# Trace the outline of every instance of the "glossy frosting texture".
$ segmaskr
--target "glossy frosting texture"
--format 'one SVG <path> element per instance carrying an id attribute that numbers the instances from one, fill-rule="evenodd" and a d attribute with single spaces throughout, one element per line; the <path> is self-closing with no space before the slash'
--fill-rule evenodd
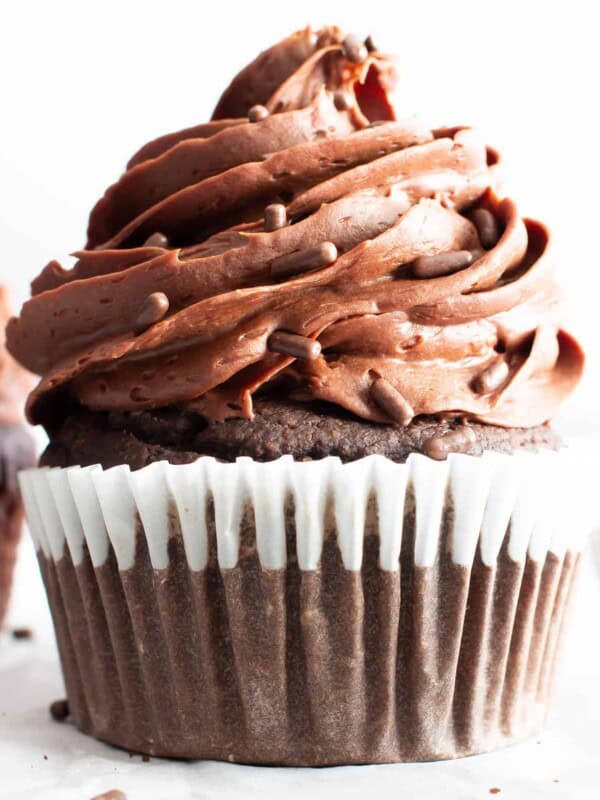
<path id="1" fill-rule="evenodd" d="M 522 220 L 512 200 L 499 200 L 494 193 L 497 156 L 468 127 L 430 131 L 414 119 L 396 120 L 388 95 L 394 84 L 394 64 L 375 50 L 353 61 L 339 29 L 302 30 L 262 54 L 237 77 L 221 97 L 211 122 L 154 140 L 139 151 L 91 212 L 87 246 L 70 272 L 52 261 L 33 283 L 33 296 L 7 330 L 10 349 L 25 366 L 43 376 L 29 400 L 30 419 L 51 424 L 66 396 L 94 410 L 125 410 L 184 405 L 213 420 L 252 415 L 252 395 L 259 390 L 302 400 L 324 399 L 367 419 L 384 423 L 398 420 L 373 386 L 377 382 L 402 403 L 404 425 L 415 415 L 460 415 L 501 426 L 534 426 L 548 419 L 580 378 L 584 358 L 578 345 L 560 326 L 560 303 L 553 277 L 548 230 L 538 222 Z M 318 341 L 321 353 L 312 359 L 274 351 L 272 335 L 282 331 Z M 337 258 L 321 266 L 301 268 L 286 274 L 281 259 L 293 253 L 309 253 L 325 243 L 336 245 Z M 432 255 L 467 251 L 467 265 L 444 274 L 424 274 L 417 266 Z M 140 330 L 140 313 L 148 314 L 148 296 L 162 292 L 164 316 Z M 264 210 L 271 203 L 286 205 L 286 225 L 265 231 Z M 487 242 L 477 219 L 478 208 L 495 223 L 499 235 Z M 145 245 L 159 231 L 166 247 Z M 248 109 L 259 104 L 258 121 L 248 121 Z"/>

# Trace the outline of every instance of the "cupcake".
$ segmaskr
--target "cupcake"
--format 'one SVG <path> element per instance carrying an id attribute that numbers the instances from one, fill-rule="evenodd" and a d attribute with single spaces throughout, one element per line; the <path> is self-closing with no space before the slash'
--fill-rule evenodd
<path id="1" fill-rule="evenodd" d="M 495 193 L 499 157 L 468 127 L 430 130 L 414 118 L 397 120 L 389 96 L 396 80 L 393 62 L 368 41 L 330 29 L 300 31 L 259 55 L 224 91 L 210 122 L 161 137 L 144 146 L 91 212 L 87 245 L 70 271 L 52 261 L 33 283 L 33 295 L 7 329 L 10 351 L 41 379 L 28 400 L 29 419 L 45 427 L 50 441 L 39 468 L 22 473 L 22 489 L 54 620 L 73 720 L 82 731 L 118 746 L 157 756 L 218 759 L 259 764 L 324 765 L 450 758 L 493 749 L 538 732 L 546 716 L 561 629 L 586 524 L 578 518 L 576 464 L 547 421 L 579 381 L 583 366 L 581 347 L 560 325 L 560 295 L 554 282 L 548 230 Z"/>
<path id="2" fill-rule="evenodd" d="M 24 423 L 22 408 L 23 400 L 31 386 L 25 371 L 7 353 L 4 342 L 4 329 L 9 316 L 5 290 L 0 286 L 0 630 L 4 622 L 11 592 L 14 568 L 23 519 L 23 508 L 18 487 L 17 471 L 35 466 L 36 458 L 32 439 Z"/>

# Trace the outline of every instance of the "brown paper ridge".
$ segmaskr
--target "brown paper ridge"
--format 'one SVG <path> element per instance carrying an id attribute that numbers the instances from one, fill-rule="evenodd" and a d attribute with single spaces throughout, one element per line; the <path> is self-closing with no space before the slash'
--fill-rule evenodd
<path id="1" fill-rule="evenodd" d="M 55 623 L 72 717 L 82 731 L 132 751 L 170 757 L 215 759 L 260 764 L 316 765 L 434 760 L 488 751 L 537 733 L 543 724 L 550 695 L 560 632 L 578 557 L 569 551 L 562 559 L 550 552 L 544 562 L 512 562 L 507 553 L 508 532 L 496 566 L 488 568 L 477 555 L 471 569 L 452 563 L 449 545 L 451 509 L 446 510 L 437 558 L 432 568 L 414 566 L 414 515 L 408 510 L 398 572 L 379 569 L 375 513 L 368 513 L 362 569 L 354 573 L 343 568 L 334 529 L 329 525 L 319 570 L 300 571 L 296 557 L 294 512 L 291 503 L 287 510 L 288 559 L 285 570 L 264 570 L 257 556 L 252 508 L 247 509 L 242 523 L 240 559 L 235 569 L 221 569 L 217 563 L 214 518 L 209 508 L 209 565 L 200 573 L 189 570 L 178 525 L 173 517 L 167 570 L 153 570 L 140 523 L 134 568 L 120 573 L 113 552 L 103 566 L 94 569 L 86 549 L 82 564 L 73 567 L 68 551 L 57 564 L 40 553 L 41 566 Z"/>

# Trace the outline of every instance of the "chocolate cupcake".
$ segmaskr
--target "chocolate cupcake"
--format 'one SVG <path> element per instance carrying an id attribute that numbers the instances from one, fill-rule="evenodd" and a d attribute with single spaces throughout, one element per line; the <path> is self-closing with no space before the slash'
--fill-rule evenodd
<path id="1" fill-rule="evenodd" d="M 24 423 L 22 409 L 23 400 L 31 387 L 26 373 L 11 357 L 6 351 L 4 343 L 4 329 L 9 316 L 5 290 L 0 286 L 0 629 L 3 624 L 8 606 L 18 545 L 20 538 L 23 519 L 23 508 L 18 487 L 17 471 L 35 466 L 36 458 L 32 439 Z"/>
<path id="2" fill-rule="evenodd" d="M 430 130 L 414 119 L 397 120 L 388 95 L 394 84 L 394 63 L 371 45 L 329 28 L 301 31 L 266 51 L 238 75 L 218 103 L 211 122 L 161 137 L 141 149 L 91 212 L 87 246 L 69 272 L 53 261 L 34 282 L 32 298 L 7 330 L 11 353 L 42 378 L 27 403 L 30 420 L 44 425 L 51 441 L 38 469 L 23 473 L 22 486 L 55 624 L 73 719 L 83 731 L 122 747 L 154 755 L 278 764 L 313 765 L 440 759 L 492 749 L 539 731 L 546 713 L 561 626 L 586 525 L 579 518 L 577 466 L 547 422 L 580 378 L 584 359 L 578 343 L 560 327 L 560 297 L 553 278 L 548 230 L 494 193 L 499 156 L 467 128 Z"/>

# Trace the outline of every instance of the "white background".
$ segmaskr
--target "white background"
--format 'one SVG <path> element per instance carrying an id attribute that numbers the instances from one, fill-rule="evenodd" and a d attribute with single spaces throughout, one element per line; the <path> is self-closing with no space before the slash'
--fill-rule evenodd
<path id="1" fill-rule="evenodd" d="M 433 125 L 467 123 L 480 128 L 489 142 L 503 151 L 506 190 L 519 201 L 524 214 L 547 220 L 554 231 L 557 263 L 570 300 L 569 328 L 583 340 L 589 355 L 589 369 L 582 387 L 561 413 L 562 423 L 568 434 L 599 435 L 597 393 L 600 386 L 599 281 L 598 124 L 599 45 L 593 2 L 488 2 L 484 0 L 404 3 L 363 2 L 201 2 L 165 1 L 29 2 L 22 0 L 0 5 L 0 280 L 11 288 L 15 304 L 25 298 L 29 282 L 47 261 L 83 246 L 88 211 L 139 145 L 156 135 L 206 120 L 227 81 L 262 49 L 300 26 L 334 23 L 363 35 L 371 33 L 381 49 L 398 53 L 401 77 L 397 103 L 408 113 L 417 110 Z M 549 750 L 524 753 L 536 781 L 545 763 L 564 767 L 564 753 L 581 755 L 590 708 L 600 712 L 597 689 L 581 682 L 600 666 L 596 637 L 582 633 L 587 621 L 594 632 L 598 595 L 590 571 L 584 601 L 580 602 L 578 650 L 570 656 L 570 680 L 563 680 L 562 709 L 566 716 L 551 730 Z M 28 662 L 23 650 L 14 653 L 15 675 L 23 671 L 36 676 L 37 690 L 28 695 L 26 718 L 36 730 L 36 746 L 28 754 L 27 778 L 14 784 L 8 798 L 89 797 L 97 788 L 89 774 L 78 783 L 66 761 L 61 776 L 69 775 L 70 787 L 85 786 L 89 794 L 45 793 L 45 774 L 40 754 L 53 730 L 42 725 L 40 713 L 50 687 L 60 686 L 52 650 L 39 644 L 38 660 Z M 510 768 L 526 778 L 524 762 L 512 755 L 509 761 L 469 761 L 453 770 L 463 788 L 460 797 L 486 797 L 488 786 L 515 783 Z M 46 619 L 30 550 L 21 565 L 13 620 L 27 624 L 30 617 L 43 627 Z M 199 786 L 170 767 L 170 781 L 184 789 L 170 797 L 211 797 L 219 781 L 273 791 L 273 771 L 241 779 L 239 771 Z M 531 794 L 505 789 L 501 797 L 598 797 L 600 788 L 580 772 L 571 774 L 571 789 L 549 780 Z M 133 767 L 98 744 L 89 750 L 73 731 L 67 745 L 86 758 L 98 757 L 104 768 L 129 773 Z M 447 778 L 437 771 L 421 772 L 418 782 L 440 788 L 430 796 L 439 798 Z M 340 779 L 346 794 L 360 784 L 366 792 L 377 785 L 360 773 L 364 777 Z M 388 788 L 411 785 L 406 772 L 385 773 Z M 311 793 L 336 784 L 312 780 Z M 489 763 L 504 773 L 489 784 Z M 8 750 L 0 738 L 0 765 Z M 284 791 L 299 786 L 295 777 Z"/>

